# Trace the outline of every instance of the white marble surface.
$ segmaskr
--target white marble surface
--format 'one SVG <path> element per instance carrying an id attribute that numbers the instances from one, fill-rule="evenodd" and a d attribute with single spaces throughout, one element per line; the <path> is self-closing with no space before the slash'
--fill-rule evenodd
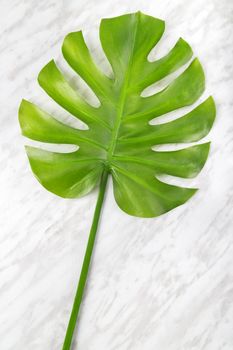
<path id="1" fill-rule="evenodd" d="M 114 201 L 111 183 L 109 186 L 81 319 L 74 349 L 85 350 L 233 350 L 233 228 L 233 144 L 232 140 L 233 120 L 233 52 L 233 4 L 231 0 L 169 0 L 118 0 L 68 0 L 0 0 L 0 103 L 1 107 L 0 128 L 0 190 L 0 350 L 60 350 L 83 257 L 97 193 L 93 193 L 79 200 L 65 200 L 52 195 L 41 187 L 30 171 L 23 146 L 26 141 L 20 134 L 17 116 L 18 105 L 24 96 L 64 119 L 68 115 L 45 95 L 36 83 L 37 75 L 42 66 L 54 57 L 71 77 L 71 71 L 62 60 L 60 49 L 64 35 L 70 31 L 82 29 L 100 65 L 106 66 L 98 41 L 98 25 L 100 19 L 138 10 L 166 20 L 167 30 L 159 50 L 161 56 L 181 35 L 189 42 L 205 68 L 208 90 L 214 96 L 217 106 L 217 121 L 206 139 L 213 140 L 210 157 L 202 173 L 194 181 L 186 180 L 185 184 L 198 186 L 201 190 L 186 204 L 157 219 L 139 219 L 128 216 L 119 210 Z M 174 183 L 185 183 L 177 178 Z"/>

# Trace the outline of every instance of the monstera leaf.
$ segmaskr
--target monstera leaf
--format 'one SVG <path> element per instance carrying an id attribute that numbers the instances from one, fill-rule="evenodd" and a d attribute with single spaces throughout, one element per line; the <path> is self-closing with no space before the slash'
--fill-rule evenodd
<path id="1" fill-rule="evenodd" d="M 112 174 L 114 194 L 118 206 L 128 214 L 141 217 L 156 217 L 184 203 L 195 193 L 196 189 L 174 186 L 160 181 L 156 176 L 164 174 L 186 178 L 195 177 L 202 168 L 208 156 L 209 142 L 173 151 L 160 151 L 152 150 L 152 146 L 173 143 L 188 143 L 200 140 L 209 132 L 215 117 L 215 107 L 213 99 L 209 97 L 186 115 L 180 115 L 177 119 L 163 124 L 151 125 L 150 120 L 172 111 L 192 104 L 202 95 L 205 85 L 204 72 L 197 58 L 193 59 L 187 68 L 164 89 L 148 97 L 143 97 L 142 93 L 145 88 L 167 76 L 191 60 L 192 52 L 190 47 L 183 39 L 179 39 L 175 45 L 167 55 L 153 62 L 148 62 L 148 54 L 161 38 L 165 25 L 163 21 L 138 12 L 110 19 L 102 19 L 100 27 L 100 40 L 105 54 L 112 67 L 113 77 L 107 77 L 95 63 L 86 45 L 81 31 L 71 33 L 66 36 L 62 48 L 63 56 L 76 73 L 87 83 L 99 100 L 100 107 L 92 106 L 74 89 L 52 59 L 41 71 L 38 78 L 39 84 L 54 101 L 88 126 L 88 130 L 81 130 L 65 125 L 43 110 L 30 102 L 23 100 L 19 110 L 19 119 L 23 134 L 31 139 L 49 143 L 78 145 L 78 150 L 70 153 L 56 153 L 32 147 L 27 147 L 27 152 L 33 172 L 44 187 L 57 195 L 70 198 L 83 196 L 100 184 L 102 191 L 102 200 L 108 174 Z"/>

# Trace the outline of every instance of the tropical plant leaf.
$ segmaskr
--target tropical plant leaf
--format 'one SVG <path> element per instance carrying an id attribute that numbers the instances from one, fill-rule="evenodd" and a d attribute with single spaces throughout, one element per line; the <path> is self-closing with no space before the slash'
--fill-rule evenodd
<path id="1" fill-rule="evenodd" d="M 156 145 L 180 143 L 191 143 L 202 139 L 211 129 L 215 116 L 215 105 L 211 96 L 188 113 L 172 121 L 162 124 L 152 125 L 149 121 L 170 112 L 192 104 L 202 95 L 204 88 L 204 72 L 197 58 L 191 61 L 192 50 L 184 40 L 180 39 L 167 55 L 153 62 L 148 62 L 148 55 L 160 39 L 164 31 L 164 22 L 138 12 L 110 19 L 102 19 L 100 27 L 100 38 L 103 49 L 112 67 L 113 77 L 108 77 L 96 65 L 86 45 L 81 31 L 71 33 L 65 38 L 62 49 L 65 59 L 78 75 L 87 83 L 99 100 L 100 107 L 92 106 L 74 89 L 58 68 L 54 61 L 50 61 L 41 71 L 38 78 L 39 83 L 49 96 L 70 113 L 88 126 L 87 130 L 77 129 L 64 124 L 32 103 L 23 99 L 19 111 L 19 119 L 23 135 L 34 140 L 48 143 L 77 145 L 79 150 L 68 153 L 52 152 L 33 147 L 26 147 L 32 170 L 43 186 L 59 196 L 71 198 L 83 196 L 99 184 L 99 192 L 77 289 L 63 345 L 62 350 L 70 350 L 86 282 L 105 193 L 108 175 L 112 174 L 115 199 L 121 209 L 132 215 L 143 217 L 155 217 L 184 203 L 195 193 L 196 189 L 174 186 L 160 181 L 157 175 L 164 174 L 186 178 L 195 177 L 202 168 L 208 156 L 209 143 L 200 144 L 173 151 L 160 151 L 151 149 Z M 165 88 L 151 96 L 143 97 L 142 93 L 144 89 L 180 68 L 190 61 L 189 66 Z"/>
<path id="2" fill-rule="evenodd" d="M 102 19 L 100 27 L 100 42 L 113 70 L 113 79 L 106 76 L 95 63 L 86 45 L 81 31 L 68 34 L 64 40 L 62 51 L 65 59 L 73 69 L 89 86 L 101 102 L 99 107 L 91 106 L 70 84 L 52 59 L 39 73 L 38 82 L 50 97 L 71 114 L 87 124 L 89 130 L 81 130 L 65 125 L 32 103 L 22 100 L 19 111 L 19 118 L 23 135 L 34 140 L 50 143 L 79 145 L 79 150 L 67 154 L 47 151 L 32 147 L 26 148 L 32 170 L 42 185 L 50 191 L 60 196 L 70 198 L 83 196 L 99 184 L 102 173 L 106 169 L 112 174 L 115 199 L 121 209 L 129 214 L 142 217 L 155 217 L 184 203 L 195 193 L 196 189 L 175 186 L 159 181 L 156 176 L 164 174 L 186 178 L 195 177 L 202 168 L 208 156 L 209 142 L 179 150 L 166 152 L 152 150 L 152 146 L 161 144 L 194 142 L 203 138 L 211 129 L 215 116 L 215 105 L 211 96 L 189 113 L 165 124 L 153 125 L 148 123 L 153 119 L 169 112 L 192 104 L 200 97 L 204 90 L 205 82 L 203 70 L 197 58 L 193 59 L 188 67 L 163 90 L 148 97 L 142 97 L 141 93 L 145 88 L 170 74 L 191 60 L 192 50 L 184 40 L 180 39 L 166 56 L 153 62 L 148 62 L 148 56 L 163 34 L 165 25 L 163 21 L 138 12 L 110 19 Z"/>

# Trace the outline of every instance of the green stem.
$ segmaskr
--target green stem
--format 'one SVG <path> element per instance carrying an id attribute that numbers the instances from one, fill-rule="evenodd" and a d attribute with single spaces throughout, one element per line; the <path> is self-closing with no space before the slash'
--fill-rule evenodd
<path id="1" fill-rule="evenodd" d="M 93 250 L 100 216 L 102 206 L 108 177 L 108 171 L 104 169 L 101 179 L 98 197 L 94 214 L 92 225 L 90 231 L 88 242 L 84 259 L 81 272 L 77 289 L 70 318 L 66 333 L 65 339 L 63 345 L 62 350 L 70 350 L 71 345 L 74 331 L 75 329 L 83 296 L 86 283 Z"/>

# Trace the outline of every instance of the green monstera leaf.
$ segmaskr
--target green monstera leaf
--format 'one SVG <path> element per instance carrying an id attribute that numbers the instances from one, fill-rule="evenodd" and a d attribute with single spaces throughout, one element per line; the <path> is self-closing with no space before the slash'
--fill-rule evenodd
<path id="1" fill-rule="evenodd" d="M 194 59 L 185 71 L 163 90 L 149 97 L 142 97 L 141 93 L 146 87 L 170 74 L 189 61 L 192 56 L 192 49 L 183 39 L 179 39 L 173 49 L 164 57 L 154 62 L 149 62 L 147 56 L 160 39 L 164 31 L 164 21 L 139 13 L 101 20 L 100 38 L 103 49 L 112 67 L 114 75 L 112 79 L 108 77 L 96 66 L 86 45 L 81 31 L 68 34 L 63 43 L 62 52 L 67 62 L 88 84 L 100 101 L 100 107 L 94 107 L 87 103 L 69 83 L 53 60 L 44 67 L 38 77 L 39 84 L 55 101 L 73 115 L 88 125 L 88 130 L 80 130 L 64 125 L 53 117 L 30 102 L 22 101 L 19 112 L 19 118 L 23 134 L 31 139 L 46 142 L 79 145 L 78 151 L 67 154 L 54 153 L 30 147 L 27 151 L 32 169 L 36 176 L 44 187 L 62 197 L 78 197 L 83 196 L 99 184 L 103 170 L 107 168 L 113 179 L 114 195 L 119 207 L 129 214 L 142 217 L 155 217 L 184 203 L 195 193 L 196 189 L 183 188 L 163 183 L 156 178 L 156 174 L 167 174 L 186 178 L 195 176 L 202 168 L 208 155 L 209 143 L 195 146 L 172 152 L 162 152 L 154 151 L 150 148 L 155 145 L 174 143 L 185 143 L 199 140 L 207 134 L 213 123 L 215 115 L 214 101 L 211 97 L 187 114 L 174 121 L 158 125 L 149 125 L 150 120 L 174 110 L 194 103 L 201 95 L 204 89 L 205 81 L 203 70 L 198 59 Z"/>
<path id="2" fill-rule="evenodd" d="M 102 19 L 100 27 L 100 41 L 105 54 L 112 68 L 113 78 L 107 77 L 96 64 L 86 45 L 81 31 L 71 33 L 66 36 L 62 48 L 64 58 L 77 74 L 87 83 L 99 100 L 99 107 L 92 106 L 74 89 L 52 59 L 41 71 L 38 78 L 39 83 L 49 96 L 72 115 L 88 125 L 88 130 L 75 129 L 62 123 L 33 103 L 23 100 L 19 110 L 19 118 L 23 135 L 37 141 L 60 144 L 73 144 L 79 147 L 77 151 L 69 153 L 56 153 L 32 147 L 26 147 L 32 170 L 42 185 L 50 191 L 60 196 L 70 198 L 83 196 L 99 185 L 104 190 L 108 174 L 112 175 L 115 199 L 120 208 L 130 215 L 142 217 L 156 217 L 184 203 L 195 193 L 196 189 L 174 186 L 160 181 L 156 176 L 164 174 L 185 178 L 194 177 L 200 172 L 207 158 L 209 150 L 209 142 L 173 151 L 156 151 L 151 148 L 156 145 L 194 142 L 203 138 L 211 129 L 215 116 L 215 105 L 211 96 L 188 113 L 166 123 L 155 125 L 150 124 L 151 120 L 172 111 L 193 104 L 203 93 L 205 86 L 204 72 L 198 58 L 192 59 L 192 49 L 181 37 L 167 55 L 153 62 L 148 61 L 148 55 L 160 39 L 166 26 L 162 20 L 138 12 L 109 19 Z M 190 61 L 189 66 L 165 88 L 151 96 L 143 97 L 142 93 L 144 89 L 180 68 Z"/>

